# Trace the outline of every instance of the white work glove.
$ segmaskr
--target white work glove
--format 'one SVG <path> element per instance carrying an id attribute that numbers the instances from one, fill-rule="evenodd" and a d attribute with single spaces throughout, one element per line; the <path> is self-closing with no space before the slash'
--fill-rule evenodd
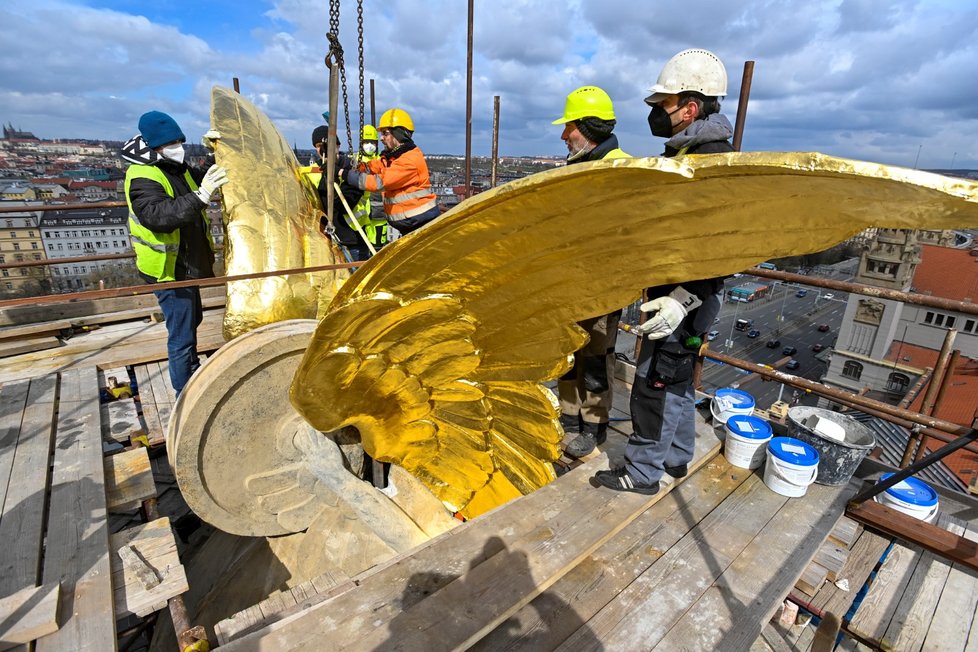
<path id="1" fill-rule="evenodd" d="M 221 138 L 221 134 L 216 130 L 210 129 L 202 136 L 201 141 L 204 146 L 213 151 L 216 145 L 216 141 Z"/>
<path id="2" fill-rule="evenodd" d="M 206 204 L 210 203 L 212 195 L 221 187 L 226 184 L 228 180 L 225 168 L 214 163 L 207 171 L 196 193 L 199 198 Z"/>
<path id="3" fill-rule="evenodd" d="M 680 325 L 690 310 L 694 309 L 703 303 L 700 299 L 679 286 L 667 295 L 642 304 L 640 310 L 651 315 L 643 324 L 636 326 L 634 332 L 647 337 L 651 340 L 661 339 L 673 333 Z"/>

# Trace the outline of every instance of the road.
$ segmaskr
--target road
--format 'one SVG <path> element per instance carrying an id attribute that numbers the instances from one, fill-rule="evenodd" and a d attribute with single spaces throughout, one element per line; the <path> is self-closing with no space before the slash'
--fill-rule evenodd
<path id="1" fill-rule="evenodd" d="M 827 372 L 827 359 L 825 355 L 835 342 L 849 295 L 838 291 L 826 292 L 810 287 L 805 297 L 796 297 L 797 287 L 778 283 L 769 295 L 750 303 L 725 302 L 715 327 L 719 334 L 709 345 L 716 350 L 760 364 L 772 364 L 789 357 L 801 363 L 797 370 L 782 370 L 817 382 Z M 704 390 L 710 393 L 716 388 L 733 386 L 739 383 L 740 388 L 754 395 L 758 407 L 765 408 L 778 399 L 783 385 L 754 377 L 746 381 L 744 371 L 706 359 L 702 381 Z M 620 332 L 617 350 L 634 359 L 634 336 Z M 760 335 L 756 338 L 749 338 L 746 333 L 733 328 L 738 318 L 752 319 Z M 766 282 L 746 275 L 726 280 L 727 291 L 745 281 Z M 799 396 L 799 404 L 813 405 L 818 401 L 815 395 Z M 798 352 L 787 357 L 782 351 L 785 346 L 795 346 Z M 787 387 L 781 399 L 791 403 L 793 390 Z M 765 343 L 776 338 L 781 345 L 769 349 Z M 811 350 L 815 344 L 821 344 L 824 350 L 817 354 Z M 819 324 L 828 324 L 829 332 L 818 331 Z"/>

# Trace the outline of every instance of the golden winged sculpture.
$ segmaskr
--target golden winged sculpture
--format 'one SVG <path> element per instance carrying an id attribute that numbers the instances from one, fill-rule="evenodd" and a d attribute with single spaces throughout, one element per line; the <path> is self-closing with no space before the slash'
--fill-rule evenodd
<path id="1" fill-rule="evenodd" d="M 644 287 L 735 273 L 767 259 L 822 251 L 870 227 L 941 229 L 978 226 L 978 185 L 967 180 L 812 153 L 769 153 L 765 152 L 601 161 L 570 166 L 514 181 L 464 202 L 428 226 L 387 246 L 349 278 L 330 303 L 304 355 L 289 391 L 293 406 L 320 432 L 354 425 L 361 434 L 364 449 L 375 459 L 403 466 L 448 505 L 470 518 L 551 481 L 562 435 L 555 398 L 543 383 L 564 374 L 587 337 L 575 322 L 613 311 L 636 300 Z"/>
<path id="2" fill-rule="evenodd" d="M 211 124 L 221 135 L 215 146 L 215 158 L 227 169 L 230 183 L 223 188 L 223 204 L 226 235 L 224 256 L 226 274 L 233 275 L 327 265 L 345 261 L 337 247 L 318 230 L 322 209 L 316 189 L 301 178 L 295 154 L 264 113 L 240 94 L 226 88 L 214 87 L 212 91 Z M 349 273 L 343 269 L 273 276 L 229 282 L 223 328 L 225 338 L 230 340 L 259 326 L 289 319 L 315 318 L 320 315 Z"/>

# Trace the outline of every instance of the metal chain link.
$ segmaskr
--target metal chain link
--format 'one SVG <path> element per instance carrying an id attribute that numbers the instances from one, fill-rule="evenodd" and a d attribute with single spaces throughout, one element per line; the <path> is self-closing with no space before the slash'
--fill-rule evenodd
<path id="1" fill-rule="evenodd" d="M 330 43 L 331 52 L 334 60 L 340 71 L 340 79 L 343 102 L 343 110 L 346 128 L 348 145 L 348 151 L 352 153 L 352 137 L 349 116 L 349 106 L 344 58 L 343 49 L 339 37 L 340 9 L 340 0 L 330 0 L 330 32 L 327 36 Z M 330 120 L 335 120 L 335 116 L 330 116 Z"/>
<path id="2" fill-rule="evenodd" d="M 359 66 L 359 114 L 360 118 L 359 122 L 358 141 L 362 134 L 365 121 L 364 96 L 364 80 L 365 76 L 364 65 L 363 26 L 363 0 L 358 0 L 357 4 L 358 18 L 358 44 Z"/>

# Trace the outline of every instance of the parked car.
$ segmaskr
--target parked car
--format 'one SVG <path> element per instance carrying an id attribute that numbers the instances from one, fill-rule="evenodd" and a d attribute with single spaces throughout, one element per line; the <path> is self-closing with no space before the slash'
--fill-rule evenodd
<path id="1" fill-rule="evenodd" d="M 809 292 L 805 289 L 800 289 L 796 292 L 795 296 L 798 297 L 803 297 L 807 296 L 807 292 Z"/>
<path id="2" fill-rule="evenodd" d="M 715 330 L 711 330 L 707 335 L 707 339 L 708 341 L 712 341 L 716 339 L 719 335 L 719 331 Z"/>
<path id="3" fill-rule="evenodd" d="M 790 346 L 785 346 L 782 351 L 783 355 L 793 355 L 797 353 L 797 348 L 789 345 Z"/>
<path id="4" fill-rule="evenodd" d="M 834 299 L 834 294 L 832 293 L 827 293 L 823 295 L 823 298 L 828 299 Z"/>
<path id="5" fill-rule="evenodd" d="M 830 328 L 828 324 L 822 324 L 818 326 L 817 330 L 820 332 L 827 332 L 831 329 Z"/>
<path id="6" fill-rule="evenodd" d="M 760 331 L 756 329 L 751 329 L 747 334 L 748 337 L 753 339 L 759 337 L 760 333 Z"/>
<path id="7" fill-rule="evenodd" d="M 766 343 L 766 347 L 769 348 L 773 349 L 778 347 L 781 344 L 779 339 L 773 339 L 775 340 L 771 340 Z"/>
<path id="8" fill-rule="evenodd" d="M 800 364 L 798 360 L 794 359 L 792 359 L 785 365 L 786 369 L 795 370 L 799 368 Z"/>
<path id="9" fill-rule="evenodd" d="M 812 346 L 812 351 L 816 353 L 821 352 L 824 348 L 823 344 L 817 343 Z"/>

